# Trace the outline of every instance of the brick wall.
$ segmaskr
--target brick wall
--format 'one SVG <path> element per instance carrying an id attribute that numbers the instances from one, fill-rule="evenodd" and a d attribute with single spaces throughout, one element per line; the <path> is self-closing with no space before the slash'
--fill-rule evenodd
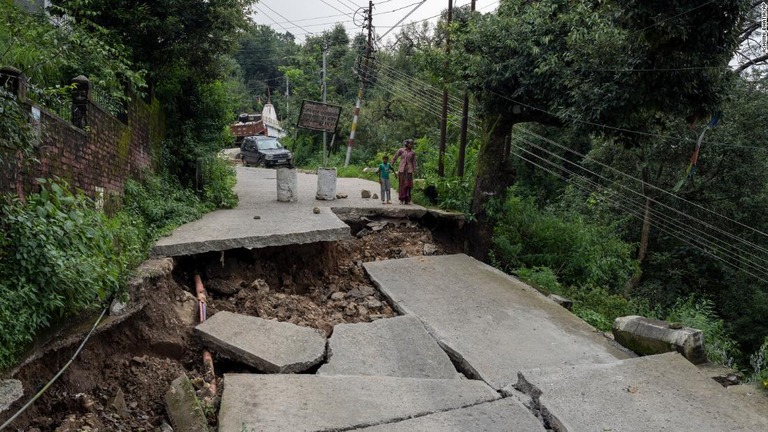
<path id="1" fill-rule="evenodd" d="M 90 85 L 85 77 L 78 77 L 72 81 L 77 85 L 72 95 L 72 122 L 64 120 L 43 107 L 36 106 L 24 97 L 25 79 L 23 75 L 13 76 L 15 71 L 4 67 L 0 72 L 0 82 L 14 93 L 21 96 L 24 108 L 30 112 L 30 121 L 39 134 L 34 150 L 34 160 L 23 163 L 6 161 L 0 180 L 0 193 L 14 192 L 22 196 L 36 189 L 36 178 L 62 177 L 98 201 L 102 190 L 105 197 L 122 194 L 124 182 L 129 178 L 137 178 L 143 171 L 153 169 L 153 155 L 157 155 L 164 136 L 164 116 L 158 101 L 152 97 L 150 104 L 137 97 L 127 103 L 125 120 L 120 120 L 92 101 Z M 39 111 L 39 122 L 35 117 Z"/>

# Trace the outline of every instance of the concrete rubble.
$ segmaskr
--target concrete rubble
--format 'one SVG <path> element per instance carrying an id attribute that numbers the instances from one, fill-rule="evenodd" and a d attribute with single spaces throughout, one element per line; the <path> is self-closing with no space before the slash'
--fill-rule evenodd
<path id="1" fill-rule="evenodd" d="M 480 404 L 464 408 L 432 414 L 416 418 L 355 430 L 369 432 L 461 432 L 472 431 L 495 432 L 545 432 L 543 424 L 524 406 L 512 398 L 507 398 L 499 400 Z"/>
<path id="2" fill-rule="evenodd" d="M 275 375 L 225 374 L 224 388 L 219 415 L 219 430 L 223 432 L 250 430 L 265 432 L 337 430 L 346 430 L 396 421 L 478 404 L 499 399 L 499 394 L 480 381 L 361 376 Z"/>
<path id="3" fill-rule="evenodd" d="M 11 405 L 22 397 L 24 393 L 22 382 L 16 379 L 6 379 L 4 380 L 0 380 L 0 412 L 6 411 Z"/>
<path id="4" fill-rule="evenodd" d="M 336 324 L 328 346 L 329 361 L 318 370 L 318 375 L 365 375 L 422 378 L 458 379 L 459 375 L 446 354 L 426 331 L 418 319 L 411 316 L 401 316 L 392 318 L 378 320 L 372 323 Z"/>
<path id="5" fill-rule="evenodd" d="M 196 396 L 194 387 L 186 375 L 184 374 L 172 382 L 170 387 L 165 396 L 166 409 L 175 431 L 192 432 L 208 432 L 209 430 L 205 415 L 199 401 Z"/>
<path id="6" fill-rule="evenodd" d="M 465 375 L 482 379 L 494 388 L 499 389 L 516 381 L 518 370 L 575 364 L 609 363 L 629 356 L 583 321 L 527 285 L 514 278 L 463 254 L 444 256 L 427 256 L 365 263 L 364 267 L 373 281 L 401 313 L 414 315 L 422 321 L 428 331 L 448 353 Z"/>
<path id="7" fill-rule="evenodd" d="M 294 373 L 301 372 L 321 362 L 325 356 L 326 338 L 315 329 L 304 327 L 285 322 L 280 322 L 223 311 L 217 313 L 196 327 L 195 331 L 200 337 L 205 345 L 225 356 L 241 362 L 267 373 Z"/>
<path id="8" fill-rule="evenodd" d="M 609 364 L 579 365 L 555 368 L 535 369 L 520 372 L 520 380 L 514 387 L 532 397 L 534 406 L 554 431 L 684 431 L 707 432 L 768 431 L 768 417 L 748 408 L 721 386 L 677 353 L 668 353 L 625 360 Z M 515 392 L 508 387 L 504 393 Z"/>
<path id="9" fill-rule="evenodd" d="M 673 325 L 666 321 L 645 318 L 640 316 L 618 317 L 614 322 L 612 332 L 616 341 L 622 345 L 638 354 L 645 355 L 659 354 L 669 352 L 678 352 L 695 364 L 705 363 L 707 360 L 704 348 L 703 331 L 696 329 Z"/>

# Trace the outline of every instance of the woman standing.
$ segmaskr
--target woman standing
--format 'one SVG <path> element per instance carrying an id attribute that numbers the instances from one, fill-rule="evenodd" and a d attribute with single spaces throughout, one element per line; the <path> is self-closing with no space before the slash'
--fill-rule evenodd
<path id="1" fill-rule="evenodd" d="M 413 150 L 413 140 L 408 139 L 403 142 L 404 146 L 397 151 L 393 157 L 392 164 L 398 166 L 398 177 L 399 183 L 398 196 L 401 204 L 410 204 L 412 198 L 411 193 L 413 186 L 413 180 L 417 170 L 416 154 Z"/>

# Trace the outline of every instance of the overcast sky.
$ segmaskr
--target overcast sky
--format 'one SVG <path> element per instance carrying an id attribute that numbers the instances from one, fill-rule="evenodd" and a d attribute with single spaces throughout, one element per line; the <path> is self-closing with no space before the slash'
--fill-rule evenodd
<path id="1" fill-rule="evenodd" d="M 296 36 L 297 41 L 302 42 L 309 31 L 319 33 L 332 27 L 337 23 L 343 23 L 350 35 L 360 32 L 360 27 L 353 23 L 354 10 L 368 6 L 368 1 L 364 0 L 259 0 L 254 9 L 255 13 L 252 17 L 256 23 L 270 26 L 276 31 L 282 33 L 289 31 Z M 412 10 L 421 1 L 413 0 L 374 0 L 373 22 L 378 35 L 382 35 Z M 403 22 L 405 23 L 423 20 L 439 15 L 448 5 L 448 0 L 428 0 Z M 499 1 L 495 0 L 476 0 L 476 9 L 486 12 L 493 10 Z M 471 0 L 454 0 L 454 7 L 468 5 Z M 359 12 L 356 19 L 359 24 L 362 20 L 362 16 Z M 435 23 L 436 17 L 429 20 Z M 394 30 L 391 34 L 398 32 Z"/>

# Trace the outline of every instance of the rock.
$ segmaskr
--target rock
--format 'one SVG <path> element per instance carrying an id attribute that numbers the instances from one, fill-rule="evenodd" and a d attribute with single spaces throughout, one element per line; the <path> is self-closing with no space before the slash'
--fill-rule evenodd
<path id="1" fill-rule="evenodd" d="M 213 292 L 224 295 L 232 295 L 240 291 L 242 287 L 229 281 L 221 279 L 212 279 L 207 281 L 205 285 L 206 291 Z"/>
<path id="2" fill-rule="evenodd" d="M 367 299 L 365 303 L 365 306 L 370 309 L 378 309 L 382 307 L 383 303 L 380 301 L 376 299 L 371 297 L 372 298 Z"/>
<path id="3" fill-rule="evenodd" d="M 253 219 L 255 220 L 259 220 L 262 218 L 260 217 L 262 216 L 257 215 L 253 216 Z"/>
<path id="4" fill-rule="evenodd" d="M 379 198 L 378 195 L 379 194 L 373 193 L 371 197 L 373 199 L 377 199 Z"/>
<path id="5" fill-rule="evenodd" d="M 356 313 L 357 315 L 357 309 L 354 304 L 349 304 L 345 309 L 345 314 L 349 316 L 354 316 Z"/>
<path id="6" fill-rule="evenodd" d="M 16 379 L 0 380 L 0 412 L 7 410 L 11 405 L 23 396 L 24 392 L 22 382 Z"/>
<path id="7" fill-rule="evenodd" d="M 426 243 L 423 246 L 423 254 L 426 255 L 434 255 L 436 254 L 438 249 L 437 248 L 434 244 Z"/>
<path id="8" fill-rule="evenodd" d="M 121 418 L 126 419 L 129 417 L 129 413 L 128 409 L 122 389 L 118 388 L 118 389 L 115 395 L 109 403 L 107 408 L 114 410 Z"/>
<path id="9" fill-rule="evenodd" d="M 207 420 L 204 413 L 191 382 L 185 374 L 174 380 L 165 395 L 166 408 L 168 416 L 172 423 L 174 430 L 182 432 L 208 432 Z"/>
<path id="10" fill-rule="evenodd" d="M 244 363 L 266 373 L 294 373 L 301 372 L 322 361 L 325 355 L 326 338 L 314 329 L 293 324 L 222 311 L 196 327 L 195 331 L 207 346 L 228 357 Z"/>
<path id="11" fill-rule="evenodd" d="M 143 356 L 134 356 L 131 360 L 132 362 L 137 364 L 138 365 L 142 365 L 146 363 L 146 358 Z"/>
<path id="12" fill-rule="evenodd" d="M 313 209 L 313 213 L 316 214 L 320 214 L 320 208 L 318 207 L 314 207 Z"/>
<path id="13" fill-rule="evenodd" d="M 361 289 L 355 288 L 351 290 L 348 293 L 349 296 L 354 298 L 359 299 L 366 297 L 366 295 L 362 293 Z"/>
<path id="14" fill-rule="evenodd" d="M 336 198 L 339 199 L 344 199 L 348 198 L 348 194 L 346 193 L 340 192 L 336 194 Z"/>
<path id="15" fill-rule="evenodd" d="M 119 295 L 114 298 L 110 306 L 110 316 L 120 316 L 126 313 L 129 300 L 127 293 L 124 298 L 123 300 L 123 296 Z"/>
<path id="16" fill-rule="evenodd" d="M 359 316 L 364 318 L 367 317 L 368 313 L 368 309 L 364 306 L 362 305 L 358 305 L 357 307 L 357 311 Z"/>
<path id="17" fill-rule="evenodd" d="M 173 428 L 167 423 L 164 421 L 163 421 L 160 427 L 161 432 L 174 432 Z"/>
<path id="18" fill-rule="evenodd" d="M 375 288 L 371 286 L 364 286 L 366 285 L 358 287 L 358 288 L 362 295 L 367 297 L 370 296 L 374 295 L 376 292 Z"/>
<path id="19" fill-rule="evenodd" d="M 639 316 L 618 317 L 614 322 L 612 330 L 615 340 L 623 346 L 641 355 L 651 355 L 677 351 L 694 364 L 700 364 L 708 361 L 704 350 L 703 331 L 686 327 L 679 329 L 672 329 L 667 321 L 650 319 Z"/>
<path id="20" fill-rule="evenodd" d="M 554 294 L 550 294 L 548 297 L 556 303 L 568 310 L 570 311 L 571 310 L 573 305 L 573 301 L 564 297 Z"/>
<path id="21" fill-rule="evenodd" d="M 251 288 L 255 289 L 260 293 L 266 293 L 270 291 L 270 288 L 266 282 L 262 279 L 256 279 L 250 284 Z"/>
<path id="22" fill-rule="evenodd" d="M 361 238 L 371 233 L 371 230 L 365 228 L 357 232 L 355 236 L 358 238 Z"/>
<path id="23" fill-rule="evenodd" d="M 375 221 L 367 224 L 367 228 L 371 229 L 372 231 L 377 232 L 382 230 L 387 226 L 388 222 L 384 221 Z"/>
<path id="24" fill-rule="evenodd" d="M 361 190 L 361 197 L 365 199 L 371 198 L 371 192 L 368 190 Z"/>
<path id="25" fill-rule="evenodd" d="M 335 292 L 331 294 L 331 300 L 338 301 L 342 300 L 346 297 L 346 293 L 342 292 Z"/>

